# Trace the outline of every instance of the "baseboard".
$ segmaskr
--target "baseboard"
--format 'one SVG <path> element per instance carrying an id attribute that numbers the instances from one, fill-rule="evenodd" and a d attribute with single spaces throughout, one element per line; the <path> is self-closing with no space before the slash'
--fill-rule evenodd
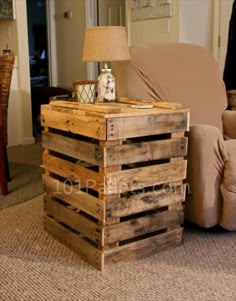
<path id="1" fill-rule="evenodd" d="M 20 143 L 21 145 L 25 145 L 34 144 L 35 142 L 35 138 L 33 137 L 25 137 L 20 139 Z"/>

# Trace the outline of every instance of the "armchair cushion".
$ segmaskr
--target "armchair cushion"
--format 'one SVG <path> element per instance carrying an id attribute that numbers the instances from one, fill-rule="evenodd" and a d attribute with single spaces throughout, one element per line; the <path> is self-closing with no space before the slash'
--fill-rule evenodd
<path id="1" fill-rule="evenodd" d="M 225 163 L 224 172 L 223 182 L 221 186 L 221 192 L 223 196 L 224 200 L 223 204 L 221 221 L 220 222 L 221 226 L 229 230 L 236 230 L 236 219 L 235 215 L 236 209 L 236 139 L 228 140 L 224 142 L 227 151 L 228 159 Z"/>

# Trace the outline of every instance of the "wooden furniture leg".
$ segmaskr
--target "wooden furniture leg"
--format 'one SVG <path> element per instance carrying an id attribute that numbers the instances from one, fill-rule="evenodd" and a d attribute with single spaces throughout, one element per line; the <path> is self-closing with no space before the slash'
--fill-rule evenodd
<path id="1" fill-rule="evenodd" d="M 3 144 L 3 135 L 1 127 L 0 130 L 0 183 L 3 195 L 7 195 L 8 193 L 7 180 L 7 176 L 6 165 L 4 151 L 5 148 Z"/>
<path id="2" fill-rule="evenodd" d="M 4 151 L 3 149 L 4 155 L 4 157 L 5 167 L 7 180 L 8 182 L 11 181 L 9 166 L 7 151 L 7 148 L 5 144 L 4 147 Z"/>

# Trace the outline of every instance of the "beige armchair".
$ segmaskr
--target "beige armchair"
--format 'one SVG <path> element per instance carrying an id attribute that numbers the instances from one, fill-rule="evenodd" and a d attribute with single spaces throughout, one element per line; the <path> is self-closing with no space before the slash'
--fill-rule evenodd
<path id="1" fill-rule="evenodd" d="M 236 230 L 236 111 L 226 111 L 227 105 L 227 98 L 224 84 L 218 71 L 217 64 L 208 50 L 199 46 L 177 43 L 161 45 L 147 45 L 131 47 L 131 60 L 127 62 L 121 62 L 113 64 L 113 71 L 116 77 L 118 97 L 124 96 L 132 98 L 162 101 L 178 102 L 190 108 L 190 116 L 191 124 L 189 134 L 187 185 L 187 196 L 185 204 L 185 219 L 203 227 L 211 227 L 218 224 L 229 230 Z"/>

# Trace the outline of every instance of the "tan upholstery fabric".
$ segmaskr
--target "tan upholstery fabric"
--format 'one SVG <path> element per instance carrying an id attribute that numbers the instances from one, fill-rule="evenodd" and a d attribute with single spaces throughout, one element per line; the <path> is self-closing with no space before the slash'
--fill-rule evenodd
<path id="1" fill-rule="evenodd" d="M 232 140 L 229 140 L 225 141 L 225 146 L 227 151 L 228 159 L 225 163 L 223 182 L 221 186 L 221 190 L 223 197 L 224 200 L 223 205 L 222 217 L 220 223 L 223 228 L 230 230 L 236 230 L 236 139 Z"/>
<path id="2" fill-rule="evenodd" d="M 227 105 L 227 98 L 224 85 L 219 75 L 217 64 L 208 50 L 199 46 L 195 46 L 181 43 L 170 43 L 161 45 L 147 45 L 132 47 L 130 48 L 131 56 L 131 61 L 122 63 L 118 62 L 112 65 L 113 70 L 117 83 L 118 96 L 126 96 L 139 99 L 153 99 L 159 101 L 181 102 L 185 107 L 190 107 L 191 111 L 191 123 L 199 123 L 215 125 L 222 130 L 221 115 Z"/>
<path id="3" fill-rule="evenodd" d="M 222 199 L 220 191 L 220 186 L 222 179 L 225 159 L 227 159 L 227 155 L 222 134 L 218 128 L 208 125 L 192 125 L 188 134 L 189 139 L 188 152 L 187 188 L 187 196 L 185 204 L 185 219 L 204 227 L 210 227 L 219 223 L 221 217 Z"/>
<path id="4" fill-rule="evenodd" d="M 223 112 L 222 119 L 223 123 L 224 137 L 226 139 L 236 139 L 236 111 L 233 111 L 227 110 Z"/>
<path id="5" fill-rule="evenodd" d="M 113 71 L 117 82 L 117 95 L 140 99 L 149 99 L 160 101 L 180 102 L 186 107 L 190 107 L 190 117 L 189 148 L 188 152 L 187 191 L 191 188 L 191 193 L 187 195 L 185 207 L 185 219 L 204 227 L 211 227 L 220 223 L 226 228 L 233 228 L 233 214 L 236 219 L 235 203 L 231 200 L 236 197 L 232 191 L 232 187 L 226 186 L 225 182 L 227 177 L 229 183 L 235 187 L 235 170 L 231 165 L 232 160 L 225 162 L 231 154 L 228 148 L 226 149 L 222 133 L 222 118 L 225 123 L 224 130 L 229 137 L 233 137 L 236 124 L 233 113 L 223 113 L 227 106 L 227 98 L 225 88 L 218 71 L 218 67 L 213 57 L 207 49 L 197 46 L 179 43 L 170 43 L 159 45 L 144 45 L 130 48 L 131 56 L 131 62 L 117 62 L 112 64 Z M 224 176 L 224 185 L 220 188 Z M 234 177 L 231 184 L 230 177 Z M 226 170 L 224 175 L 224 165 Z M 223 207 L 223 217 L 221 217 Z M 230 216 L 230 211 L 234 211 Z"/>

